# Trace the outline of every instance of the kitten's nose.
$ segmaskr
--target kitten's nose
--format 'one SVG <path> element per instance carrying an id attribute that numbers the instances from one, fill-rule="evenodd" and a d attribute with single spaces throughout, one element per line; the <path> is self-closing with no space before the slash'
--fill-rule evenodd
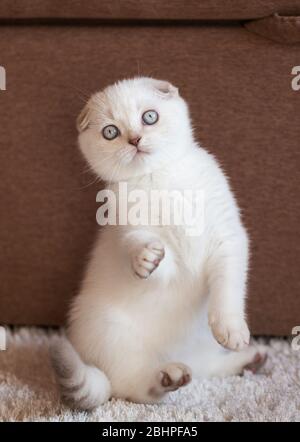
<path id="1" fill-rule="evenodd" d="M 137 137 L 129 139 L 129 144 L 133 145 L 137 147 L 141 138 L 142 137 Z"/>

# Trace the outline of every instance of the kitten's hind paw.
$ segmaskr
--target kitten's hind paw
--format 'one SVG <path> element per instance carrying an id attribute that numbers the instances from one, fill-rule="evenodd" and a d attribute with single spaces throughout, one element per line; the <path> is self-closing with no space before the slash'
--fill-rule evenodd
<path id="1" fill-rule="evenodd" d="M 181 387 L 185 386 L 190 382 L 192 378 L 192 374 L 190 368 L 184 364 L 178 363 L 170 363 L 161 370 L 159 374 L 159 380 L 161 387 L 167 391 L 174 391 Z"/>
<path id="2" fill-rule="evenodd" d="M 156 240 L 150 243 L 141 249 L 139 251 L 135 256 L 134 254 L 132 261 L 132 265 L 135 275 L 143 279 L 147 279 L 151 274 L 159 265 L 161 261 L 164 257 L 165 253 L 164 247 L 161 242 Z"/>
<path id="3" fill-rule="evenodd" d="M 152 398 L 159 398 L 163 397 L 166 393 L 174 391 L 178 389 L 187 385 L 191 381 L 192 377 L 192 373 L 189 367 L 182 363 L 170 363 L 161 368 L 161 369 L 157 374 L 155 380 L 155 384 L 150 388 L 149 393 Z"/>
<path id="4" fill-rule="evenodd" d="M 245 371 L 250 371 L 254 374 L 256 373 L 263 367 L 267 360 L 268 355 L 267 352 L 264 347 L 260 346 L 261 347 L 258 347 L 256 352 L 253 357 L 251 361 L 244 366 L 243 369 Z"/>

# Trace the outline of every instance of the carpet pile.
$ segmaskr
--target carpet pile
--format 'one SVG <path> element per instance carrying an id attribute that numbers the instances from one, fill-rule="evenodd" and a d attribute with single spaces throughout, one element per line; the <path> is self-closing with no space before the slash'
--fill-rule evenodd
<path id="1" fill-rule="evenodd" d="M 58 337 L 59 331 L 25 327 L 7 331 L 7 349 L 0 352 L 0 421 L 89 421 L 112 422 L 121 421 L 176 422 L 199 421 L 300 421 L 300 351 L 293 350 L 290 343 L 283 339 L 272 339 L 268 341 L 269 350 L 268 361 L 259 374 L 254 375 L 247 371 L 243 377 L 235 376 L 223 379 L 216 378 L 202 381 L 193 381 L 189 386 L 171 394 L 160 405 L 141 405 L 113 399 L 91 413 L 75 412 L 61 404 L 50 363 L 48 350 L 50 342 Z"/>

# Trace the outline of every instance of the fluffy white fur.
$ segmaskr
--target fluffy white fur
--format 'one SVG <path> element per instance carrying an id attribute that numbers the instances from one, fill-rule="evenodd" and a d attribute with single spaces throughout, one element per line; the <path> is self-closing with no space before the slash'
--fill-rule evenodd
<path id="1" fill-rule="evenodd" d="M 67 335 L 78 355 L 72 357 L 72 351 L 59 351 L 54 358 L 60 383 L 71 403 L 80 408 L 93 408 L 111 396 L 147 403 L 159 401 L 166 392 L 174 390 L 188 383 L 192 376 L 223 376 L 242 372 L 245 365 L 262 362 L 264 352 L 248 346 L 249 333 L 245 318 L 245 301 L 248 258 L 248 239 L 240 219 L 238 208 L 227 181 L 214 157 L 200 147 L 194 139 L 187 106 L 175 87 L 166 82 L 143 77 L 122 81 L 91 97 L 78 119 L 79 141 L 81 151 L 96 174 L 107 182 L 107 186 L 117 192 L 118 182 L 126 180 L 130 189 L 202 190 L 205 194 L 205 223 L 203 235 L 196 237 L 187 237 L 183 226 L 108 226 L 101 230 L 90 260 L 81 289 L 72 306 Z M 159 115 L 158 123 L 149 126 L 142 123 L 142 114 L 149 109 L 155 109 Z M 112 123 L 120 129 L 120 135 L 113 140 L 106 140 L 102 135 L 102 129 Z M 138 149 L 127 140 L 140 137 Z M 90 375 L 87 367 L 98 367 Z"/>

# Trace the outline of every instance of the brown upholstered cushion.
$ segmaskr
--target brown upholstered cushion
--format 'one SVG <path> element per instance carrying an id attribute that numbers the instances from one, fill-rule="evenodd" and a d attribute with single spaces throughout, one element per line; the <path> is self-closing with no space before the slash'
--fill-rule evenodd
<path id="1" fill-rule="evenodd" d="M 274 41 L 281 43 L 291 44 L 296 43 L 300 43 L 300 16 L 279 16 L 278 14 L 274 14 L 274 15 L 260 19 L 253 20 L 245 22 L 245 27 L 249 30 L 263 37 L 268 38 Z"/>
<path id="2" fill-rule="evenodd" d="M 197 20 L 217 20 L 221 19 L 233 20 L 252 19 L 267 16 L 276 13 L 287 15 L 295 15 L 300 14 L 300 0 L 294 0 L 181 0 L 110 0 L 6 0 L 1 0 L 0 7 L 0 18 L 40 18 L 80 19 L 84 18 L 95 19 L 150 19 L 158 20 L 162 19 Z"/>

